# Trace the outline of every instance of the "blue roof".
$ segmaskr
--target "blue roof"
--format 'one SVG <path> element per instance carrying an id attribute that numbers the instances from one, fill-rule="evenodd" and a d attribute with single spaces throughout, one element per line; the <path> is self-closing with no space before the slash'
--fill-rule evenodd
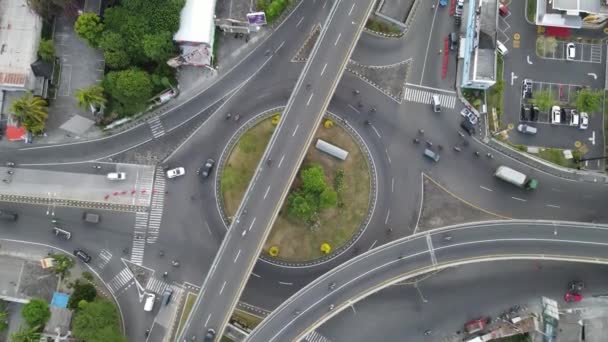
<path id="1" fill-rule="evenodd" d="M 55 292 L 52 299 L 51 304 L 53 306 L 63 308 L 67 308 L 68 301 L 69 299 L 69 295 L 64 293 L 56 292 Z"/>

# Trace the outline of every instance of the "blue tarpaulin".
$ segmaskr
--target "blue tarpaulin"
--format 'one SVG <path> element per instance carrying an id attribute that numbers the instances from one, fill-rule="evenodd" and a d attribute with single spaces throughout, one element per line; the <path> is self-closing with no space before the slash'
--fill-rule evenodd
<path id="1" fill-rule="evenodd" d="M 69 295 L 64 293 L 56 292 L 55 292 L 52 299 L 51 304 L 53 306 L 63 308 L 67 308 L 68 301 L 69 299 Z"/>

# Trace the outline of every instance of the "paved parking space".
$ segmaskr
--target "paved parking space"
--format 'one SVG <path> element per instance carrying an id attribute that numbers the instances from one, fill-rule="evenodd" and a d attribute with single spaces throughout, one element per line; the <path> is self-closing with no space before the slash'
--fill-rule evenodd
<path id="1" fill-rule="evenodd" d="M 523 104 L 528 107 L 532 105 L 532 97 L 534 93 L 542 91 L 550 91 L 553 96 L 556 105 L 563 107 L 571 107 L 568 105 L 576 101 L 576 93 L 580 90 L 584 88 L 584 86 L 572 84 L 561 84 L 531 80 L 532 84 L 532 92 L 528 93 L 526 97 L 523 96 L 524 86 L 522 80 L 521 87 L 522 96 L 520 98 L 520 108 Z M 534 119 L 526 118 L 520 112 L 520 121 L 537 121 L 541 123 L 550 123 L 549 113 L 540 112 L 538 118 Z"/>
<path id="2" fill-rule="evenodd" d="M 598 64 L 602 63 L 602 54 L 603 44 L 596 44 L 586 43 L 572 42 L 575 47 L 575 57 L 567 61 L 571 62 L 594 63 Z M 545 59 L 562 60 L 566 60 L 566 45 L 571 42 L 564 41 L 558 41 L 557 46 L 554 51 L 552 55 L 548 56 L 539 56 L 537 57 Z M 546 44 L 546 41 L 543 42 Z"/>

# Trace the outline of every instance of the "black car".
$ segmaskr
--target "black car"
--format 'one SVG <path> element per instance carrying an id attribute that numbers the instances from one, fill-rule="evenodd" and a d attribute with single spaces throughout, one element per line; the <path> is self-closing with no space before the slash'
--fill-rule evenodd
<path id="1" fill-rule="evenodd" d="M 73 254 L 84 262 L 87 263 L 89 263 L 90 262 L 92 258 L 87 253 L 80 249 L 75 249 L 77 250 L 74 250 Z"/>
<path id="2" fill-rule="evenodd" d="M 0 218 L 1 220 L 12 221 L 16 221 L 18 218 L 18 214 L 14 212 L 6 210 L 0 210 Z"/>
<path id="3" fill-rule="evenodd" d="M 205 163 L 199 170 L 198 173 L 202 176 L 200 177 L 207 178 L 211 173 L 215 162 L 214 160 L 210 158 Z"/>
<path id="4" fill-rule="evenodd" d="M 538 107 L 534 106 L 532 109 L 531 114 L 530 121 L 537 121 L 539 117 L 539 113 L 540 111 Z"/>
<path id="5" fill-rule="evenodd" d="M 456 49 L 458 46 L 459 40 L 459 36 L 457 32 L 451 32 L 449 36 L 450 48 L 450 50 L 456 50 Z"/>
<path id="6" fill-rule="evenodd" d="M 461 122 L 460 127 L 464 130 L 470 135 L 474 135 L 476 131 L 475 126 L 466 119 L 463 119 Z"/>

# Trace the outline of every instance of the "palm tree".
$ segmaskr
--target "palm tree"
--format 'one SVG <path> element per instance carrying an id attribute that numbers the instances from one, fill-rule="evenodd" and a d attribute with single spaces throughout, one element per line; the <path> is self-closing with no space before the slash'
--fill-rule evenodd
<path id="1" fill-rule="evenodd" d="M 41 133 L 44 129 L 46 121 L 48 117 L 48 106 L 46 101 L 40 97 L 34 96 L 29 92 L 13 102 L 9 110 L 21 123 L 28 131 L 37 134 Z"/>
<path id="2" fill-rule="evenodd" d="M 78 104 L 82 109 L 87 110 L 91 110 L 91 112 L 95 112 L 96 109 L 103 107 L 107 100 L 104 96 L 104 87 L 97 85 L 93 85 L 88 87 L 77 90 L 75 94 Z"/>
<path id="3" fill-rule="evenodd" d="M 41 329 L 37 326 L 30 328 L 24 326 L 20 326 L 18 331 L 15 332 L 10 335 L 10 342 L 39 342 L 41 335 L 38 331 Z"/>

